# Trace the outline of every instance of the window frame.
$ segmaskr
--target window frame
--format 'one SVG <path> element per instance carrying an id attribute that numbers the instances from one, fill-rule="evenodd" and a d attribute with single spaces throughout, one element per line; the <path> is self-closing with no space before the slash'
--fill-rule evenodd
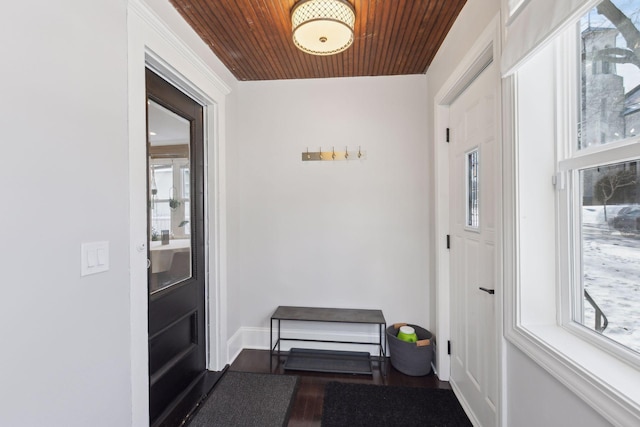
<path id="1" fill-rule="evenodd" d="M 582 249 L 576 243 L 577 232 L 575 219 L 579 212 L 571 196 L 579 183 L 573 172 L 593 164 L 610 163 L 640 155 L 637 137 L 577 151 L 577 137 L 579 85 L 570 83 L 579 79 L 579 64 L 575 49 L 579 41 L 575 36 L 575 21 L 527 59 L 528 75 L 522 72 L 525 66 L 521 66 L 503 80 L 504 130 L 505 140 L 514 142 L 506 145 L 503 165 L 505 185 L 505 281 L 513 286 L 505 286 L 505 335 L 508 340 L 615 425 L 632 425 L 640 423 L 640 369 L 634 357 L 628 358 L 609 340 L 572 321 L 574 307 L 572 300 L 574 278 L 582 258 L 572 256 L 573 251 Z M 545 197 L 545 205 L 539 216 L 553 211 L 553 231 L 546 234 L 527 230 L 531 223 L 526 211 L 533 204 L 527 200 L 533 187 L 534 197 Z M 522 160 L 531 150 L 527 143 L 554 144 L 553 150 L 547 145 L 541 172 L 535 176 L 529 176 L 533 168 Z M 531 117 L 529 104 L 538 102 L 538 96 L 546 102 L 539 117 Z M 527 87 L 540 83 L 533 80 L 534 76 L 544 82 L 546 94 L 540 95 Z M 542 244 L 533 239 L 547 239 L 545 248 L 554 248 L 548 253 L 538 250 Z M 545 121 L 532 126 L 534 120 Z M 552 167 L 555 171 L 545 175 Z"/>
<path id="2" fill-rule="evenodd" d="M 612 146 L 606 156 L 601 156 L 602 152 L 589 153 L 576 159 L 568 159 L 558 162 L 559 173 L 565 175 L 564 181 L 568 183 L 566 190 L 559 190 L 559 217 L 569 217 L 567 229 L 559 232 L 560 265 L 565 266 L 559 285 L 562 293 L 568 295 L 564 298 L 560 308 L 562 315 L 562 326 L 572 333 L 610 353 L 640 370 L 640 354 L 574 320 L 584 304 L 583 269 L 581 213 L 582 211 L 580 181 L 579 175 L 581 170 L 617 163 L 640 159 L 640 144 L 638 138 L 632 138 L 633 142 L 625 140 Z M 610 157 L 617 153 L 621 156 L 611 161 Z M 634 154 L 629 156 L 630 150 Z"/>
<path id="3" fill-rule="evenodd" d="M 186 202 L 190 202 L 190 195 L 184 195 L 184 170 L 190 171 L 190 161 L 188 158 L 180 157 L 178 158 L 159 158 L 150 160 L 153 166 L 170 167 L 172 171 L 172 187 L 176 192 L 175 197 L 181 204 L 175 209 L 170 209 L 170 216 L 169 220 L 172 239 L 184 239 L 191 238 L 190 227 L 178 227 L 176 224 L 180 223 L 185 216 L 185 208 Z M 159 198 L 154 201 L 157 203 L 168 203 L 170 198 Z M 188 228 L 189 233 L 185 233 Z M 191 211 L 189 215 L 191 218 Z"/>
<path id="4" fill-rule="evenodd" d="M 559 286 L 564 297 L 560 308 L 562 325 L 571 332 L 640 369 L 640 355 L 614 340 L 608 338 L 575 321 L 578 310 L 583 307 L 583 265 L 582 242 L 580 170 L 640 159 L 640 137 L 631 137 L 606 143 L 601 145 L 579 148 L 578 128 L 575 124 L 580 123 L 580 110 L 581 64 L 579 56 L 581 49 L 579 23 L 568 27 L 558 41 L 558 66 L 556 72 L 557 78 L 564 83 L 566 89 L 558 92 L 558 111 L 564 111 L 568 122 L 558 126 L 557 169 L 561 183 L 566 183 L 565 188 L 557 188 L 559 193 L 559 219 L 568 219 L 566 229 L 558 229 L 558 243 L 561 266 L 561 274 Z"/>
<path id="5" fill-rule="evenodd" d="M 480 174 L 480 167 L 481 153 L 480 146 L 475 146 L 464 153 L 465 167 L 465 220 L 464 229 L 471 232 L 480 233 L 481 231 L 481 225 L 479 195 L 481 189 Z M 476 177 L 475 190 L 475 208 L 476 224 L 471 224 L 473 221 L 473 209 L 470 203 L 472 195 L 471 180 L 471 170 L 469 162 L 470 157 L 474 152 L 476 159 L 475 168 Z"/>

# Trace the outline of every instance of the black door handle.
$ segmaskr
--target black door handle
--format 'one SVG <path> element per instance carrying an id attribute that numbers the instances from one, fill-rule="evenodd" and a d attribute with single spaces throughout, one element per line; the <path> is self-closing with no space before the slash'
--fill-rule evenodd
<path id="1" fill-rule="evenodd" d="M 480 290 L 492 295 L 495 294 L 495 290 L 493 289 L 488 289 L 483 287 L 479 287 Z"/>

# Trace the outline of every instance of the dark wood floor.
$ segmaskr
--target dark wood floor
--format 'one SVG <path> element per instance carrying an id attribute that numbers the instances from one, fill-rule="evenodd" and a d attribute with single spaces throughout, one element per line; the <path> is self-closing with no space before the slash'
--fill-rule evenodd
<path id="1" fill-rule="evenodd" d="M 450 389 L 449 383 L 440 381 L 434 374 L 418 377 L 408 376 L 396 370 L 387 361 L 387 376 L 382 376 L 375 362 L 373 375 L 353 375 L 320 373 L 297 371 L 284 371 L 282 364 L 283 360 L 278 364 L 277 356 L 273 356 L 273 364 L 270 363 L 270 354 L 268 350 L 252 350 L 244 349 L 231 365 L 229 370 L 235 371 L 296 375 L 300 377 L 299 385 L 295 398 L 289 422 L 290 427 L 312 427 L 320 426 L 325 386 L 328 382 L 333 381 L 392 386 L 400 386 Z"/>

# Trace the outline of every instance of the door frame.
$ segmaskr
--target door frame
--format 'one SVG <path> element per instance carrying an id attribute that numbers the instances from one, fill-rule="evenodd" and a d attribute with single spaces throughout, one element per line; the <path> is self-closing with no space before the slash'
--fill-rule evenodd
<path id="1" fill-rule="evenodd" d="M 131 382 L 132 426 L 149 426 L 148 329 L 148 311 L 146 227 L 147 218 L 146 193 L 146 105 L 145 68 L 150 68 L 203 106 L 204 119 L 205 217 L 205 270 L 207 345 L 207 370 L 220 370 L 227 363 L 226 308 L 226 187 L 224 178 L 226 174 L 225 154 L 226 140 L 226 97 L 232 90 L 209 66 L 217 60 L 212 53 L 207 64 L 192 48 L 191 28 L 181 26 L 182 20 L 169 3 L 156 5 L 153 9 L 141 0 L 130 0 L 128 4 L 128 76 L 129 158 L 128 173 L 130 216 L 129 232 L 130 248 L 130 308 Z M 171 29 L 166 22 L 172 22 Z"/>
<path id="2" fill-rule="evenodd" d="M 448 381 L 450 376 L 450 360 L 447 343 L 450 339 L 451 318 L 450 277 L 450 260 L 449 251 L 446 246 L 446 236 L 450 234 L 449 211 L 450 192 L 449 187 L 449 147 L 446 141 L 446 133 L 449 126 L 449 107 L 455 100 L 475 79 L 491 60 L 499 62 L 501 49 L 500 15 L 498 14 L 492 20 L 456 67 L 434 98 L 434 169 L 435 191 L 435 250 L 436 324 L 435 333 L 439 344 L 436 348 L 436 372 L 440 380 Z M 498 425 L 502 425 L 506 419 L 506 376 L 504 371 L 506 367 L 503 328 L 503 300 L 499 297 L 496 301 L 497 318 L 496 323 L 498 329 L 496 333 L 498 365 L 499 406 L 497 412 Z M 503 231 L 502 206 L 498 206 L 496 210 L 499 224 L 498 228 L 500 244 L 499 261 L 496 287 L 498 295 L 503 295 L 502 288 L 503 277 L 502 264 Z M 498 135 L 497 146 L 499 153 L 497 165 L 502 166 L 502 117 L 498 113 L 497 122 Z M 498 89 L 498 102 L 501 102 L 501 82 L 498 75 L 496 82 Z M 497 184 L 499 192 L 502 184 L 502 172 Z M 497 105 L 497 111 L 502 111 L 501 105 Z"/>

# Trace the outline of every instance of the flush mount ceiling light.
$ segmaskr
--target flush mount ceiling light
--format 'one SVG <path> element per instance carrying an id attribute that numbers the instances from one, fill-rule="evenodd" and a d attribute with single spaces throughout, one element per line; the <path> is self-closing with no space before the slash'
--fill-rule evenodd
<path id="1" fill-rule="evenodd" d="M 354 37 L 355 10 L 349 2 L 344 0 L 301 0 L 294 7 L 291 15 L 293 31 L 293 41 L 300 50 L 313 55 L 331 55 L 344 51 L 352 44 Z"/>

